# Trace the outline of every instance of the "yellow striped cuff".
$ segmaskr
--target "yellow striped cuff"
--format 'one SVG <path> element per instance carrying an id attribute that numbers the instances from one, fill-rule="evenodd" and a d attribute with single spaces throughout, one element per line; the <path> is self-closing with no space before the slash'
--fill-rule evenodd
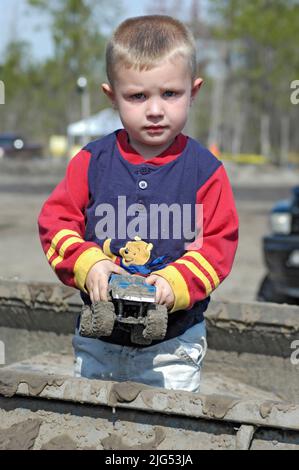
<path id="1" fill-rule="evenodd" d="M 87 291 L 85 287 L 86 279 L 88 273 L 92 266 L 98 262 L 104 260 L 110 260 L 109 257 L 104 254 L 100 248 L 95 247 L 91 247 L 82 253 L 78 258 L 74 266 L 74 272 L 75 282 L 78 288 L 86 293 Z"/>
<path id="2" fill-rule="evenodd" d="M 80 238 L 82 239 L 82 238 L 78 232 L 71 230 L 64 229 L 57 232 L 57 233 L 53 238 L 51 242 L 51 245 L 46 254 L 46 256 L 48 260 L 52 257 L 56 250 L 57 243 L 64 237 L 68 235 L 75 235 Z"/>
<path id="3" fill-rule="evenodd" d="M 64 257 L 66 249 L 73 245 L 77 243 L 81 243 L 81 244 L 85 242 L 82 238 L 76 237 L 70 237 L 62 244 L 59 250 L 59 255 L 62 257 Z"/>
<path id="4" fill-rule="evenodd" d="M 179 271 L 173 266 L 168 266 L 158 271 L 151 273 L 162 277 L 167 280 L 171 287 L 173 291 L 175 298 L 175 302 L 173 307 L 170 313 L 180 310 L 184 310 L 189 306 L 190 302 L 190 297 L 188 288 L 186 283 L 183 277 Z"/>
<path id="5" fill-rule="evenodd" d="M 220 280 L 215 270 L 211 264 L 199 253 L 194 251 L 187 251 L 183 256 L 183 258 L 187 256 L 194 258 L 209 274 L 213 280 L 215 287 L 215 288 L 220 284 Z"/>
<path id="6" fill-rule="evenodd" d="M 176 261 L 176 263 L 181 264 L 185 266 L 198 278 L 199 278 L 204 285 L 206 293 L 207 297 L 212 291 L 213 290 L 210 282 L 208 278 L 204 275 L 202 271 L 195 266 L 192 262 L 186 260 L 180 259 Z"/>
<path id="7" fill-rule="evenodd" d="M 80 244 L 84 243 L 84 240 L 82 238 L 76 237 L 70 237 L 62 244 L 59 250 L 59 256 L 58 256 L 52 261 L 51 265 L 54 270 L 59 263 L 63 261 L 65 252 L 66 249 L 72 245 L 77 244 L 75 243 L 80 243 Z"/>

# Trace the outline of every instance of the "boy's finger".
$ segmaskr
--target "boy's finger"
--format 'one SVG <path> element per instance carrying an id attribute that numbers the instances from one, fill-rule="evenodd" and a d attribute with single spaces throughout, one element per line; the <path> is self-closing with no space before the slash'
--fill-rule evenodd
<path id="1" fill-rule="evenodd" d="M 167 296 L 165 292 L 166 291 L 162 291 L 160 302 L 161 305 L 167 305 Z"/>
<path id="2" fill-rule="evenodd" d="M 112 272 L 117 273 L 115 274 L 129 275 L 129 273 L 124 269 L 117 265 L 114 265 L 114 268 Z"/>
<path id="3" fill-rule="evenodd" d="M 146 284 L 153 285 L 155 284 L 157 280 L 157 276 L 153 275 L 151 275 L 147 277 L 145 281 Z"/>
<path id="4" fill-rule="evenodd" d="M 159 286 L 155 286 L 157 287 L 156 290 L 156 297 L 155 299 L 156 303 L 161 304 L 162 294 L 161 288 Z"/>
<path id="5" fill-rule="evenodd" d="M 91 299 L 92 303 L 94 303 L 100 300 L 100 297 L 98 285 L 96 282 L 92 288 L 91 293 Z"/>
<path id="6" fill-rule="evenodd" d="M 108 301 L 108 294 L 107 296 L 108 285 L 106 276 L 105 276 L 100 280 L 99 285 L 99 289 L 100 299 L 98 300 L 107 301 Z"/>

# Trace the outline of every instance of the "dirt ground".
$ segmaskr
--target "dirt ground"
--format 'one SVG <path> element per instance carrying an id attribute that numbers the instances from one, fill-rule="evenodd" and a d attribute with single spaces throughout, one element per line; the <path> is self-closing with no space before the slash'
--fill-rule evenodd
<path id="1" fill-rule="evenodd" d="M 47 174 L 47 164 L 43 162 L 36 169 L 36 164 L 0 166 L 0 277 L 4 279 L 43 281 L 56 282 L 56 277 L 47 262 L 40 245 L 37 229 L 37 216 L 44 201 L 52 188 L 62 175 L 62 166 L 56 167 L 52 165 Z M 278 198 L 287 196 L 291 187 L 299 180 L 297 172 L 291 171 L 287 172 L 283 175 L 279 170 L 272 170 L 261 175 L 261 170 L 249 167 L 239 168 L 229 166 L 228 171 L 233 184 L 240 221 L 240 242 L 234 266 L 230 276 L 216 291 L 213 295 L 214 300 L 222 300 L 247 301 L 254 300 L 258 286 L 265 272 L 263 263 L 261 238 L 268 230 L 268 216 L 270 208 Z"/>

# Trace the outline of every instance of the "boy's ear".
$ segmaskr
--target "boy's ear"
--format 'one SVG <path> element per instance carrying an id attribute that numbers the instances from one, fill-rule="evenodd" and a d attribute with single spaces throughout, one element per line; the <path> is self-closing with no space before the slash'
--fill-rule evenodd
<path id="1" fill-rule="evenodd" d="M 199 77 L 195 79 L 192 84 L 191 95 L 191 100 L 193 101 L 200 89 L 203 83 L 203 79 Z"/>
<path id="2" fill-rule="evenodd" d="M 102 90 L 107 97 L 108 97 L 111 102 L 114 107 L 115 105 L 115 97 L 114 92 L 110 84 L 104 83 L 102 85 Z"/>

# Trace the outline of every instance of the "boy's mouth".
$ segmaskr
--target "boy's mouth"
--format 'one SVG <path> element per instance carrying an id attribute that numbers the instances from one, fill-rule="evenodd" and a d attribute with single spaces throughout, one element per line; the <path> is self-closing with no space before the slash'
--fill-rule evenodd
<path id="1" fill-rule="evenodd" d="M 145 129 L 150 132 L 161 132 L 166 129 L 166 126 L 146 126 Z"/>

